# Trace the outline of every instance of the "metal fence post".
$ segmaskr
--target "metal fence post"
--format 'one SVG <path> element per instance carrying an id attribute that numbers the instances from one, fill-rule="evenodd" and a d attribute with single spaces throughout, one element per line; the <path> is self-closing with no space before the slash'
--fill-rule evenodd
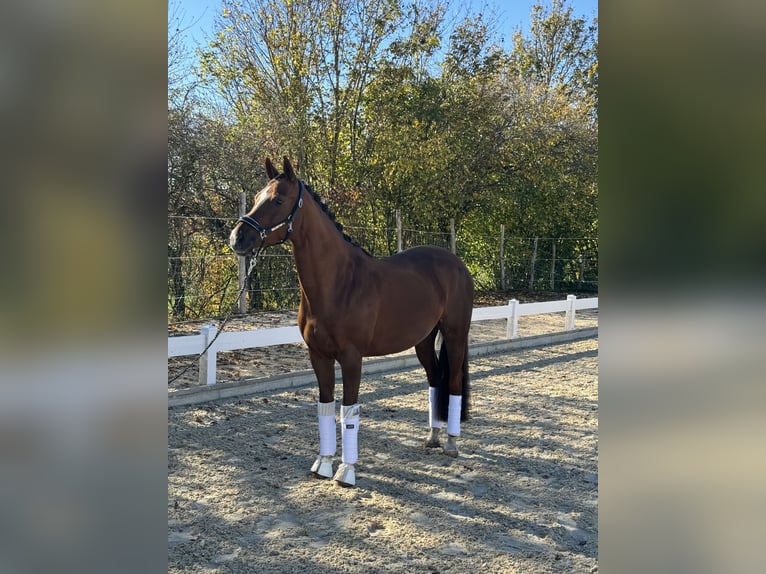
<path id="1" fill-rule="evenodd" d="M 505 258 L 504 254 L 505 248 L 505 225 L 500 223 L 500 244 L 499 249 L 500 271 L 500 290 L 506 290 L 505 269 Z"/>
<path id="2" fill-rule="evenodd" d="M 535 270 L 537 255 L 538 246 L 538 242 L 539 238 L 535 236 L 533 244 L 533 251 L 531 259 L 530 268 L 530 272 L 529 289 L 532 290 L 534 289 L 535 275 Z"/>
<path id="3" fill-rule="evenodd" d="M 241 292 L 238 303 L 239 312 L 242 314 L 246 313 L 247 309 L 247 295 L 244 289 L 244 285 L 247 277 L 246 268 L 246 256 L 238 256 L 238 281 L 239 289 Z M 239 215 L 241 216 L 245 215 L 246 209 L 246 194 L 244 191 L 240 193 L 239 202 Z"/>
<path id="4" fill-rule="evenodd" d="M 552 248 L 550 278 L 550 290 L 555 292 L 555 276 L 556 254 L 556 242 L 555 237 L 552 241 Z"/>

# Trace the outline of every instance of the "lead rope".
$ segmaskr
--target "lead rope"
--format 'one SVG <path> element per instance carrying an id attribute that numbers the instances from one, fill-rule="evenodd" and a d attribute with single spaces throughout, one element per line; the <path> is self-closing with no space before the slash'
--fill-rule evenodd
<path id="1" fill-rule="evenodd" d="M 216 334 L 213 338 L 205 347 L 188 365 L 172 378 L 168 380 L 168 384 L 171 384 L 191 369 L 198 361 L 210 348 L 223 331 L 224 328 L 233 316 L 235 312 L 233 308 L 219 323 Z M 242 286 L 235 297 L 235 302 L 243 294 L 247 286 L 250 275 L 255 268 L 258 260 L 265 248 L 261 247 L 252 258 Z"/>

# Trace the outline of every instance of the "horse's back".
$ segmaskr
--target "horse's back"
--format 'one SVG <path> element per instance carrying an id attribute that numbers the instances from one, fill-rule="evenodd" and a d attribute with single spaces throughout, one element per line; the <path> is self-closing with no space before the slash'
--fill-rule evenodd
<path id="1" fill-rule="evenodd" d="M 404 269 L 410 269 L 415 274 L 432 283 L 436 286 L 447 291 L 444 295 L 461 296 L 470 300 L 472 304 L 474 286 L 471 274 L 461 259 L 447 249 L 435 246 L 418 246 L 403 251 L 382 260 L 390 265 Z"/>
<path id="2" fill-rule="evenodd" d="M 380 260 L 396 266 L 402 266 L 415 265 L 421 268 L 436 268 L 442 271 L 457 270 L 470 278 L 470 274 L 462 260 L 450 251 L 441 247 L 435 246 L 417 246 L 402 251 L 391 256 Z"/>
<path id="3" fill-rule="evenodd" d="M 431 328 L 447 314 L 457 320 L 470 322 L 470 316 L 473 304 L 473 280 L 466 266 L 456 255 L 445 249 L 433 246 L 421 246 L 411 248 L 381 260 L 379 287 L 382 304 L 388 307 L 383 313 L 395 312 L 403 322 L 426 316 Z"/>

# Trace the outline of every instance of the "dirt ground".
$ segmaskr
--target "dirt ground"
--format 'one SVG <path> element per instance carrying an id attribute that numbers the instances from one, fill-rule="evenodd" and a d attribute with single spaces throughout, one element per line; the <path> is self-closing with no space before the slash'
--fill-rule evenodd
<path id="1" fill-rule="evenodd" d="M 473 395 L 471 420 L 464 422 L 456 460 L 422 445 L 427 432 L 427 389 L 421 368 L 368 377 L 362 381 L 357 486 L 349 489 L 312 476 L 309 469 L 319 449 L 316 413 L 317 392 L 313 386 L 272 394 L 228 399 L 195 406 L 171 408 L 168 412 L 168 573 L 483 573 L 591 573 L 597 571 L 598 440 L 598 338 L 474 359 L 470 367 Z M 289 362 L 283 350 L 277 357 L 277 369 Z"/>

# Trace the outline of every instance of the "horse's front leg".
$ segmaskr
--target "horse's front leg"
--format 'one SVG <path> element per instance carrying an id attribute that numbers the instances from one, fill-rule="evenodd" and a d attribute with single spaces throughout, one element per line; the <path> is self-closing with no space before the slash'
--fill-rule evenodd
<path id="1" fill-rule="evenodd" d="M 334 359 L 322 355 L 309 349 L 309 356 L 318 381 L 319 389 L 318 414 L 318 421 L 320 444 L 319 455 L 311 468 L 311 472 L 316 476 L 322 478 L 329 478 L 333 476 L 333 458 L 336 454 L 337 444 L 334 391 L 335 380 Z"/>
<path id="2" fill-rule="evenodd" d="M 362 359 L 360 354 L 355 351 L 350 351 L 343 354 L 339 360 L 341 365 L 343 380 L 343 399 L 341 407 L 342 462 L 333 479 L 343 486 L 355 486 L 355 465 L 358 459 L 358 436 L 360 407 L 358 403 L 358 397 L 361 375 L 361 367 Z"/>

